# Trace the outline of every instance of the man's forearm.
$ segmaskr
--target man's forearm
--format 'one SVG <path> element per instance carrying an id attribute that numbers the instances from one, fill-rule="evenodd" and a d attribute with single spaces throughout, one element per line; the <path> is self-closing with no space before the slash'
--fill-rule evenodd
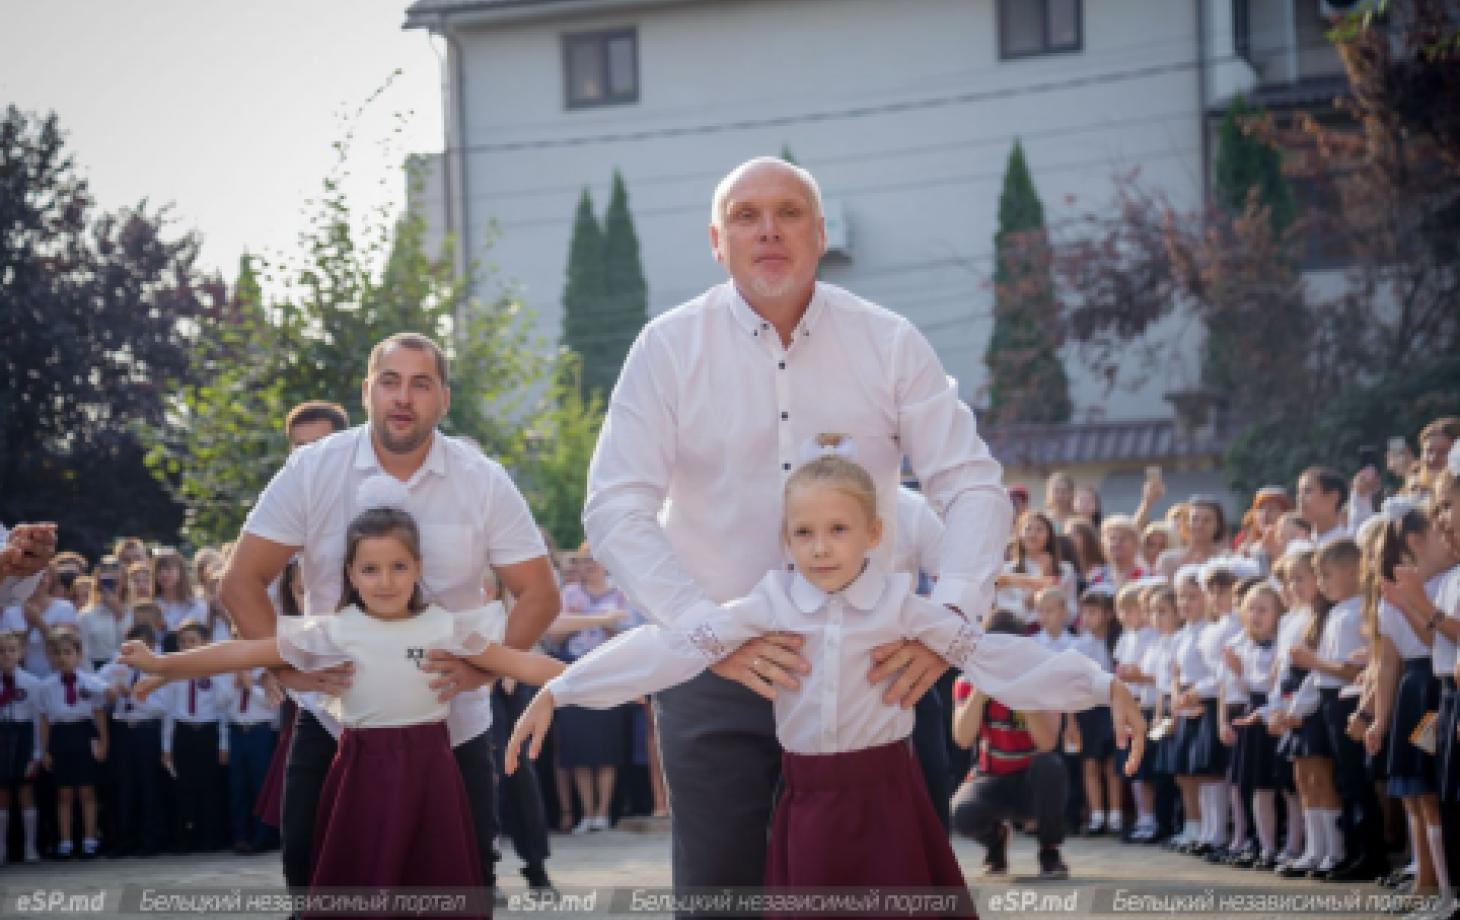
<path id="1" fill-rule="evenodd" d="M 504 645 L 521 650 L 531 649 L 561 610 L 561 600 L 555 585 L 549 584 L 544 586 L 535 586 L 518 596 L 508 618 L 504 640 Z"/>
<path id="2" fill-rule="evenodd" d="M 219 589 L 219 601 L 231 617 L 241 636 L 246 639 L 268 638 L 276 633 L 276 615 L 268 594 L 267 585 L 245 576 L 229 577 L 226 573 Z"/>

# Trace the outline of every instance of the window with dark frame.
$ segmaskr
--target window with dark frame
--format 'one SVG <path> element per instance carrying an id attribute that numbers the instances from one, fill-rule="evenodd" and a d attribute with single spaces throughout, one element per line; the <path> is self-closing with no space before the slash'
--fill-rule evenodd
<path id="1" fill-rule="evenodd" d="M 629 28 L 615 30 L 563 35 L 563 44 L 566 104 L 569 109 L 635 103 L 639 97 L 637 41 L 637 30 Z"/>
<path id="2" fill-rule="evenodd" d="M 1083 0 L 999 0 L 998 5 L 1000 48 L 1000 59 L 1013 59 L 1048 54 L 1077 52 L 1083 49 Z"/>

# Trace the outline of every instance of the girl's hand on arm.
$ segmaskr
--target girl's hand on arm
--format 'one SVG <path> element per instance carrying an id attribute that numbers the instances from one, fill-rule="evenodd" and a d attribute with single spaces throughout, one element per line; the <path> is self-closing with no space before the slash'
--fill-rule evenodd
<path id="1" fill-rule="evenodd" d="M 158 675 L 151 675 L 141 679 L 133 686 L 131 691 L 132 695 L 137 702 L 145 702 L 151 694 L 169 682 L 166 678 Z"/>
<path id="2" fill-rule="evenodd" d="M 540 753 L 546 735 L 552 724 L 555 702 L 550 691 L 544 689 L 539 691 L 516 722 L 505 752 L 504 765 L 506 775 L 513 775 L 518 767 L 523 744 L 528 743 L 528 759 L 536 760 Z"/>

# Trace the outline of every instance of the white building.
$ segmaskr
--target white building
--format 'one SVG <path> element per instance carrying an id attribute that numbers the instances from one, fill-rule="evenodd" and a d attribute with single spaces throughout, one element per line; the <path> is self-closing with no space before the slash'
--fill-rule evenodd
<path id="1" fill-rule="evenodd" d="M 991 319 L 992 238 L 1006 157 L 1015 138 L 1021 139 L 1050 223 L 1109 201 L 1112 175 L 1139 167 L 1143 183 L 1161 188 L 1179 208 L 1200 203 L 1218 114 L 1236 91 L 1254 93 L 1274 105 L 1321 102 L 1339 68 L 1323 37 L 1330 5 L 1320 0 L 418 0 L 408 8 L 406 27 L 429 29 L 445 45 L 447 137 L 427 206 L 461 242 L 460 258 L 479 254 L 489 225 L 496 227 L 490 260 L 517 283 L 550 338 L 556 338 L 572 217 L 581 188 L 590 187 L 601 216 L 614 167 L 626 177 L 654 313 L 668 309 L 725 277 L 707 250 L 706 228 L 711 187 L 732 165 L 752 156 L 790 151 L 823 185 L 833 246 L 822 276 L 906 315 L 925 332 L 972 404 L 980 404 Z M 1107 393 L 1071 353 L 1067 360 L 1078 420 L 1172 418 L 1165 394 L 1195 385 L 1199 330 L 1179 319 L 1170 323 L 1169 363 L 1160 369 L 1130 368 L 1135 389 Z"/>

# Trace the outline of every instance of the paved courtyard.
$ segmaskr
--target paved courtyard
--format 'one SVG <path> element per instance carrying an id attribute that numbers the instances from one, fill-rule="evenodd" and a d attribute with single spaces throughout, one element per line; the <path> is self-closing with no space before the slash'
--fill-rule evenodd
<path id="1" fill-rule="evenodd" d="M 1036 882 L 1035 842 L 1017 834 L 1011 845 L 1011 875 L 994 882 L 982 875 L 982 848 L 961 839 L 954 846 L 985 917 L 1045 915 L 1179 917 L 1277 917 L 1306 912 L 1308 916 L 1383 917 L 1382 889 L 1275 880 L 1270 874 L 1219 867 L 1150 847 L 1123 845 L 1105 838 L 1071 840 L 1064 852 L 1072 873 L 1069 883 Z M 227 854 L 0 866 L 0 917 L 45 917 L 80 914 L 114 916 L 138 913 L 143 893 L 156 893 L 276 892 L 282 883 L 277 852 L 245 856 Z M 549 871 L 563 895 L 583 899 L 573 905 L 594 916 L 663 917 L 652 910 L 630 912 L 630 903 L 653 906 L 652 896 L 670 884 L 668 831 L 652 825 L 644 830 L 617 829 L 581 837 L 554 836 Z M 517 861 L 509 846 L 498 869 L 509 903 L 497 916 L 524 916 L 551 913 L 542 902 L 527 900 Z M 259 917 L 271 914 L 234 912 L 200 899 L 186 909 L 146 911 L 153 916 Z M 1332 910 L 1313 903 L 1263 904 L 1265 894 L 1316 896 L 1333 899 Z"/>

